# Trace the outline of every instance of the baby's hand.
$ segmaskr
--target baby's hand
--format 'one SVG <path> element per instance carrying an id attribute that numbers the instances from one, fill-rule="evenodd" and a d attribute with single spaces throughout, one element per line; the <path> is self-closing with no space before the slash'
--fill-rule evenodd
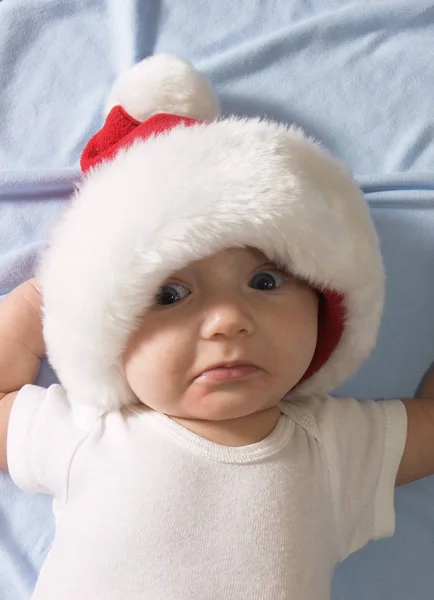
<path id="1" fill-rule="evenodd" d="M 10 411 L 17 392 L 26 384 L 34 382 L 38 374 L 40 366 L 40 361 L 45 352 L 45 347 L 42 334 L 41 306 L 42 300 L 40 290 L 36 281 L 32 279 L 27 281 L 15 289 L 5 298 L 0 301 L 0 470 L 7 470 L 6 457 L 6 446 L 7 430 Z"/>
<path id="2" fill-rule="evenodd" d="M 434 362 L 424 375 L 414 398 L 404 400 L 407 412 L 407 438 L 405 448 L 397 478 L 397 484 L 407 483 L 423 477 L 434 474 Z"/>
<path id="3" fill-rule="evenodd" d="M 42 301 L 40 290 L 35 280 L 31 279 L 20 285 L 7 296 L 0 301 L 0 393 L 4 394 L 18 390 L 27 383 L 33 383 L 37 376 L 41 359 L 45 352 L 45 348 L 42 335 L 41 305 Z"/>
<path id="4" fill-rule="evenodd" d="M 434 398 L 434 361 L 430 367 L 427 371 L 422 379 L 417 391 L 416 397 L 421 398 Z"/>

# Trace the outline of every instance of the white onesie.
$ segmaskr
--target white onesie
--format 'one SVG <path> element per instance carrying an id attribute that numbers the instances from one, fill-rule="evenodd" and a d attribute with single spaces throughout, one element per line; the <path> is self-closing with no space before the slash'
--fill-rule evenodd
<path id="1" fill-rule="evenodd" d="M 275 429 L 264 441 L 243 447 L 225 447 L 201 438 L 165 416 L 144 407 L 132 407 L 103 416 L 87 434 L 75 425 L 63 387 L 56 384 L 47 389 L 26 385 L 18 395 L 11 414 L 8 436 L 8 464 L 13 481 L 22 489 L 56 494 L 59 510 L 56 535 L 33 596 L 39 600 L 320 600 L 329 599 L 332 573 L 337 563 L 372 539 L 393 535 L 395 522 L 394 485 L 406 438 L 406 411 L 401 401 L 362 401 L 315 396 L 297 404 L 281 403 L 282 414 Z"/>

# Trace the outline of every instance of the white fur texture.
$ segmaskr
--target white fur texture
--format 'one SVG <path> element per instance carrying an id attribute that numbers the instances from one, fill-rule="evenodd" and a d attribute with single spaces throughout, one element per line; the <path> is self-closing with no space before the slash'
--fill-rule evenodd
<path id="1" fill-rule="evenodd" d="M 364 199 L 347 170 L 298 130 L 262 120 L 232 118 L 187 128 L 180 126 L 158 137 L 137 142 L 110 162 L 90 171 L 54 230 L 51 245 L 44 258 L 40 273 L 44 302 L 44 333 L 50 361 L 73 402 L 88 404 L 106 412 L 135 400 L 123 376 L 121 356 L 128 338 L 161 284 L 170 274 L 190 262 L 229 247 L 252 246 L 262 250 L 271 260 L 278 259 L 294 272 L 317 286 L 344 292 L 347 305 L 347 321 L 343 337 L 327 364 L 297 389 L 297 394 L 323 393 L 331 390 L 356 370 L 368 355 L 375 342 L 383 305 L 384 277 L 377 237 Z"/>
<path id="2" fill-rule="evenodd" d="M 208 81 L 202 74 L 195 70 L 190 63 L 175 56 L 164 54 L 146 58 L 121 74 L 114 84 L 107 101 L 106 108 L 107 114 L 115 105 L 121 105 L 128 113 L 139 121 L 143 121 L 157 113 L 168 113 L 210 121 L 219 115 L 219 101 Z"/>

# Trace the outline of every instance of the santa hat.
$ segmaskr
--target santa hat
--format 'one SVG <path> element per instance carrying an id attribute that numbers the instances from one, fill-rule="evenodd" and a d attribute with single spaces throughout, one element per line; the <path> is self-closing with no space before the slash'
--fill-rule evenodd
<path id="1" fill-rule="evenodd" d="M 185 265 L 229 247 L 255 247 L 320 291 L 318 342 L 312 365 L 291 396 L 327 393 L 358 369 L 375 344 L 383 304 L 384 276 L 378 241 L 364 198 L 346 169 L 299 129 L 258 118 L 249 119 L 232 117 L 218 119 L 218 101 L 208 82 L 188 63 L 176 57 L 163 55 L 146 59 L 119 77 L 110 95 L 106 122 L 84 149 L 81 161 L 84 177 L 68 207 L 53 230 L 50 246 L 42 260 L 39 276 L 44 298 L 44 333 L 48 357 L 73 404 L 93 406 L 102 412 L 136 401 L 124 377 L 122 357 L 127 341 L 164 280 Z"/>

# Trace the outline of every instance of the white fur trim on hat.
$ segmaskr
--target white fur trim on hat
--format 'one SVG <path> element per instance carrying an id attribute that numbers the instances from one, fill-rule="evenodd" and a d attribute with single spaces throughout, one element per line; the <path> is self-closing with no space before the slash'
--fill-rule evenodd
<path id="1" fill-rule="evenodd" d="M 277 260 L 316 286 L 338 291 L 344 295 L 347 311 L 344 334 L 328 362 L 297 389 L 297 394 L 329 392 L 358 368 L 374 346 L 383 304 L 384 278 L 377 237 L 363 196 L 346 169 L 298 130 L 264 120 L 231 118 L 211 123 L 177 127 L 157 137 L 140 140 L 88 174 L 53 232 L 51 245 L 42 262 L 40 276 L 44 301 L 44 334 L 50 361 L 73 402 L 96 406 L 103 411 L 117 408 L 134 400 L 123 373 L 121 356 L 130 335 L 137 327 L 139 317 L 153 301 L 155 293 L 168 276 L 188 263 L 229 247 L 255 246 L 272 260 Z"/>
<path id="2" fill-rule="evenodd" d="M 157 113 L 167 113 L 209 121 L 213 119 L 219 115 L 219 101 L 210 84 L 204 76 L 193 68 L 189 62 L 168 54 L 160 54 L 143 60 L 124 72 L 120 74 L 109 95 L 106 106 L 106 114 L 116 105 L 120 105 L 133 117 L 139 121 L 143 121 Z"/>

